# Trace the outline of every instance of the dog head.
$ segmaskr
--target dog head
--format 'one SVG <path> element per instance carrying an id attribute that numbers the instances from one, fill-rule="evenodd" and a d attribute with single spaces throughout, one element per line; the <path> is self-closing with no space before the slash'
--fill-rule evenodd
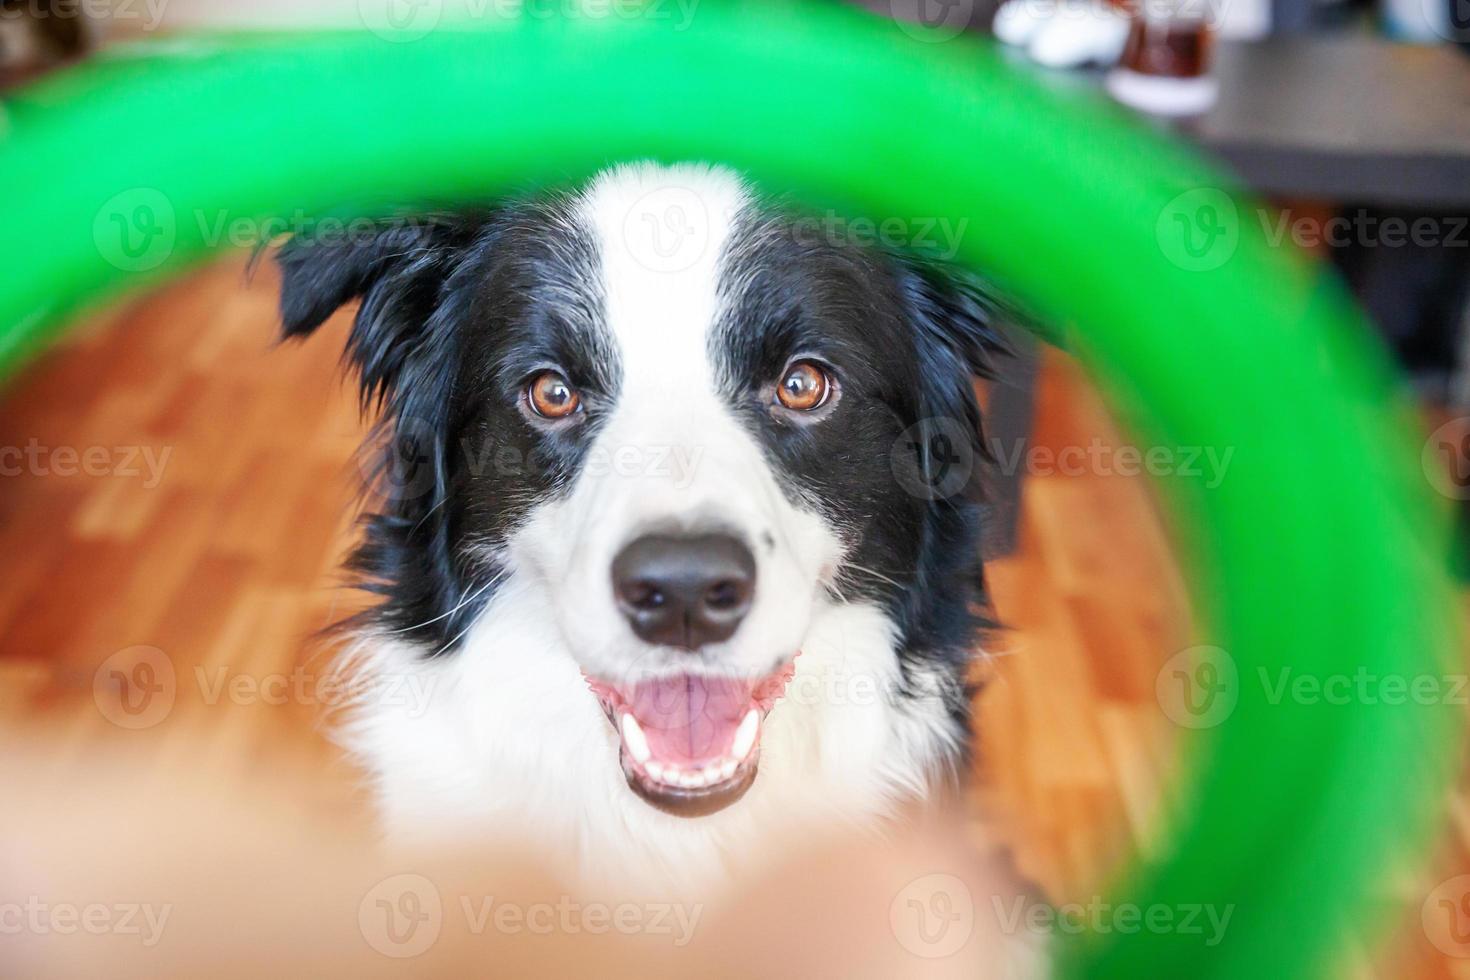
<path id="1" fill-rule="evenodd" d="M 890 623 L 896 657 L 960 673 L 972 647 L 981 590 L 974 461 L 982 452 L 973 381 L 998 345 L 993 306 L 972 283 L 915 259 L 856 241 L 762 200 L 727 170 L 643 165 L 609 171 L 576 193 L 504 204 L 490 211 L 384 224 L 365 237 L 294 239 L 280 253 L 284 335 L 308 335 L 342 304 L 361 299 L 347 347 L 366 405 L 382 409 L 381 506 L 352 562 L 384 599 L 367 626 L 419 644 L 425 657 L 455 656 L 459 639 L 511 575 L 544 596 L 560 636 L 616 731 L 628 785 L 656 807 L 688 816 L 711 812 L 736 801 L 756 777 L 762 719 L 780 695 L 814 616 L 824 605 L 863 602 L 880 607 Z"/>

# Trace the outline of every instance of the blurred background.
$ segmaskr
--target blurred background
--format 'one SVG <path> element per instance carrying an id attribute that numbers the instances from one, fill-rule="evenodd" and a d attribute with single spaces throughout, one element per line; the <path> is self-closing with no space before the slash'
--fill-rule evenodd
<path id="1" fill-rule="evenodd" d="M 366 431 L 337 363 L 350 312 L 304 347 L 274 348 L 276 279 L 268 262 L 247 277 L 249 243 L 187 277 L 95 311 L 0 389 L 0 532 L 0 726 L 12 763 L 0 826 L 0 911 L 76 874 L 65 858 L 85 833 L 117 896 L 163 840 L 190 842 L 160 874 L 169 896 L 203 869 L 240 888 L 279 848 L 283 861 L 350 863 L 353 855 L 318 843 L 361 834 L 363 800 L 353 774 L 321 733 L 338 699 L 327 683 L 332 649 L 317 633 L 361 604 L 337 571 L 353 535 L 353 498 L 363 474 L 352 458 Z M 1470 3 L 1465 0 L 1009 0 L 894 0 L 863 4 L 903 25 L 924 24 L 914 43 L 993 33 L 1014 65 L 1051 87 L 1096 91 L 1118 111 L 1178 134 L 1238 176 L 1265 203 L 1246 215 L 1205 194 L 1179 203 L 1178 262 L 1204 268 L 1229 258 L 1231 223 L 1257 221 L 1275 246 L 1304 252 L 1345 279 L 1408 378 L 1422 418 L 1424 480 L 1463 514 L 1470 495 Z M 1161 682 L 1196 634 L 1156 483 L 1190 465 L 1226 478 L 1229 456 L 1131 443 L 1072 359 L 1017 338 L 1018 355 L 983 393 L 995 456 L 988 548 L 995 613 L 1004 626 L 977 672 L 980 749 L 964 817 L 973 846 L 963 853 L 925 844 L 890 859 L 900 885 L 870 895 L 880 924 L 901 892 L 938 866 L 967 877 L 995 864 L 1060 903 L 1094 901 L 1123 863 L 1158 853 L 1167 825 L 1180 745 L 1198 725 Z M 255 0 L 0 0 L 0 122 L 6 91 L 120 45 L 212 30 L 379 24 L 386 18 L 483 16 L 493 0 Z M 1407 867 L 1381 884 L 1387 939 L 1344 940 L 1343 977 L 1470 978 L 1470 797 L 1461 790 L 1448 800 L 1431 867 Z M 220 964 L 209 943 L 228 938 L 237 967 L 263 948 L 229 936 L 239 900 L 164 932 L 171 973 Z M 74 975 L 97 963 L 140 973 L 157 949 L 101 947 L 58 960 L 52 937 L 21 936 L 27 972 Z M 290 950 L 310 941 L 280 892 L 294 888 L 356 920 L 359 897 L 283 877 L 256 924 Z M 870 965 L 873 976 L 930 973 L 943 958 L 890 922 Z M 710 962 L 739 963 L 751 941 L 734 938 Z M 699 0 L 667 1 L 669 17 L 697 17 Z M 652 970 L 636 951 L 620 962 L 632 974 Z M 360 947 L 361 929 L 345 928 L 332 941 Z M 1445 699 L 1460 698 L 1464 675 L 1445 679 Z M 727 935 L 748 937 L 758 924 L 735 922 Z"/>
<path id="2" fill-rule="evenodd" d="M 1461 342 L 1470 304 L 1470 0 L 1012 0 L 864 0 L 862 5 L 905 23 L 921 23 L 941 36 L 994 33 L 1016 60 L 1054 87 L 1103 89 L 1161 125 L 1169 126 L 1223 162 L 1276 208 L 1256 217 L 1277 239 L 1317 253 L 1340 270 L 1428 401 L 1463 406 L 1470 402 L 1470 347 Z M 531 9 L 551 13 L 569 4 L 551 0 L 261 0 L 246 5 L 223 0 L 0 0 L 0 84 L 12 85 L 113 42 L 180 31 L 392 23 L 431 18 L 437 23 Z M 697 17 L 699 0 L 664 0 L 659 14 L 674 18 Z"/>

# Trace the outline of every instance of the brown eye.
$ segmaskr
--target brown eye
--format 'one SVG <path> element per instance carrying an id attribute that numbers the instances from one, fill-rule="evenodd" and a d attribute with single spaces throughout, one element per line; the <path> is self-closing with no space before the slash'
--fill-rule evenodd
<path id="1" fill-rule="evenodd" d="M 799 361 L 791 366 L 778 385 L 776 393 L 778 399 L 783 406 L 794 411 L 811 411 L 822 406 L 828 399 L 832 386 L 831 380 L 826 371 L 813 362 Z"/>
<path id="2" fill-rule="evenodd" d="M 530 383 L 527 389 L 527 399 L 535 414 L 548 419 L 559 419 L 567 417 L 577 410 L 581 401 L 578 393 L 562 375 L 553 371 L 547 371 L 535 377 Z"/>

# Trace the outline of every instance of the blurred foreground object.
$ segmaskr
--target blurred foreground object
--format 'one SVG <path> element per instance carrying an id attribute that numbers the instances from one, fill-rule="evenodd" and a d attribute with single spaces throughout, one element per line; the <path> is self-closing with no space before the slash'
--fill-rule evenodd
<path id="1" fill-rule="evenodd" d="M 1042 919 L 999 871 L 958 845 L 958 834 L 921 834 L 894 843 L 832 837 L 745 891 L 713 902 L 571 892 L 546 872 L 504 853 L 489 839 L 482 855 L 450 859 L 383 853 L 365 828 L 304 818 L 286 786 L 253 788 L 182 770 L 162 775 L 126 755 L 110 755 L 77 778 L 65 800 L 15 793 L 0 820 L 0 972 L 10 976 L 234 977 L 335 975 L 372 976 L 455 974 L 478 968 L 509 976 L 829 976 L 891 978 L 1030 978 L 1044 976 Z M 0 769 L 9 787 L 32 785 L 45 762 L 11 757 Z"/>

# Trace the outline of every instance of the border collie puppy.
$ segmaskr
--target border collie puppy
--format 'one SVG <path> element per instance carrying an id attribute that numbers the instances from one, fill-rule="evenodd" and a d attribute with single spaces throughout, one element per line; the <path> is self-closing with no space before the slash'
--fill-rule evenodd
<path id="1" fill-rule="evenodd" d="M 364 240 L 293 239 L 280 252 L 284 336 L 307 336 L 342 305 L 360 299 L 346 354 L 359 374 L 365 407 L 381 407 L 383 509 L 370 518 L 350 565 L 383 600 L 353 624 L 353 664 L 375 682 L 342 733 L 372 776 L 389 831 L 433 842 L 520 840 L 593 876 L 661 888 L 693 888 L 819 828 L 871 824 L 939 791 L 965 768 L 969 704 L 966 673 L 984 622 L 974 459 L 982 454 L 974 383 L 999 345 L 994 306 L 975 285 L 918 260 L 823 233 L 720 168 L 642 164 L 606 171 L 578 192 L 508 203 L 485 212 L 386 224 Z"/>

